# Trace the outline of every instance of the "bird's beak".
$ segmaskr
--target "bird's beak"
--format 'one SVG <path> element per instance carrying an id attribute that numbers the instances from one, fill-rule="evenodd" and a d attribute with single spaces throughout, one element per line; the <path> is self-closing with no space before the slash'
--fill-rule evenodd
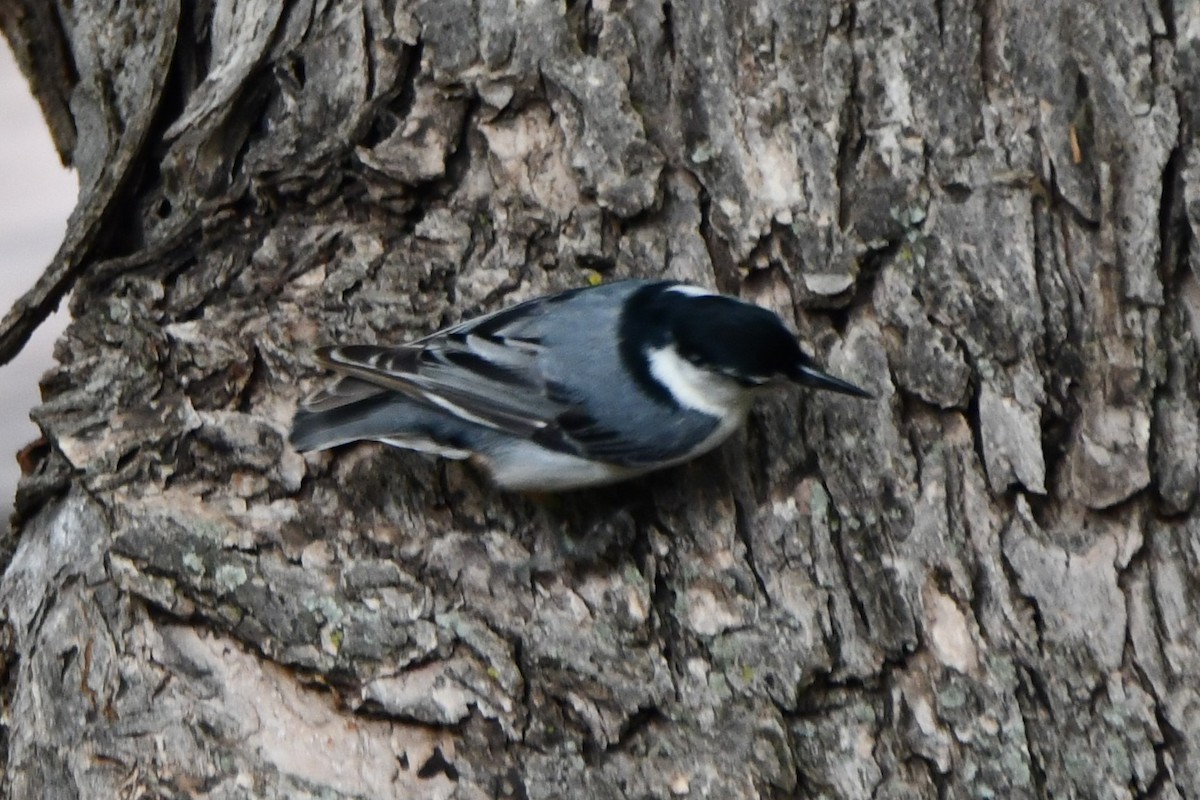
<path id="1" fill-rule="evenodd" d="M 833 376 L 807 365 L 801 364 L 796 367 L 792 380 L 799 384 L 819 389 L 829 390 L 862 398 L 874 399 L 874 395 L 846 381 Z"/>

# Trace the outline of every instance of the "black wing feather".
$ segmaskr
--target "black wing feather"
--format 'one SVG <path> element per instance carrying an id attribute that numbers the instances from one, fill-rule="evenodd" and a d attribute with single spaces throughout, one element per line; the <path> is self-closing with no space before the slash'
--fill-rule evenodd
<path id="1" fill-rule="evenodd" d="M 361 398 L 364 384 L 400 393 L 428 407 L 438 408 L 461 419 L 535 441 L 556 451 L 623 464 L 644 447 L 644 443 L 624 441 L 617 432 L 601 427 L 569 388 L 546 379 L 539 362 L 542 340 L 535 321 L 547 306 L 571 298 L 579 289 L 548 297 L 538 298 L 459 324 L 409 344 L 396 347 L 360 345 L 321 348 L 315 353 L 320 364 L 345 376 L 341 380 L 357 390 L 353 393 Z M 327 391 L 312 401 L 337 406 Z"/>
<path id="2" fill-rule="evenodd" d="M 347 377 L 342 378 L 360 399 L 365 384 L 399 393 L 427 407 L 436 408 L 469 422 L 535 441 L 548 449 L 626 466 L 643 466 L 680 455 L 676 452 L 658 452 L 644 440 L 633 440 L 598 421 L 571 387 L 550 380 L 543 370 L 543 341 L 539 318 L 553 306 L 571 299 L 585 288 L 537 298 L 458 324 L 401 347 L 357 345 L 319 349 L 316 356 L 322 365 Z M 336 398 L 323 397 L 326 406 L 336 406 Z"/>

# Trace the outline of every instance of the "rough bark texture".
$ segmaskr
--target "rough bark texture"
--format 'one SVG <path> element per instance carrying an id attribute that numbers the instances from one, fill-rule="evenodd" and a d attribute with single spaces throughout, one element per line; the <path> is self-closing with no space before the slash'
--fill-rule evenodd
<path id="1" fill-rule="evenodd" d="M 6 353 L 71 285 L 74 317 L 36 415 L 49 444 L 23 486 L 3 579 L 4 785 L 10 797 L 830 797 L 1196 797 L 1200 792 L 1200 246 L 1200 7 L 1195 2 L 886 0 L 292 1 L 9 0 L 0 17 L 65 156 L 80 170 L 81 203 L 47 279 L 3 324 Z M 595 278 L 660 274 L 720 287 L 782 312 L 832 370 L 878 391 L 874 404 L 795 394 L 762 405 L 745 434 L 709 458 L 634 485 L 543 505 L 493 491 L 471 469 L 370 445 L 302 459 L 284 441 L 295 400 L 321 380 L 307 352 L 332 340 L 398 342 L 483 310 Z"/>

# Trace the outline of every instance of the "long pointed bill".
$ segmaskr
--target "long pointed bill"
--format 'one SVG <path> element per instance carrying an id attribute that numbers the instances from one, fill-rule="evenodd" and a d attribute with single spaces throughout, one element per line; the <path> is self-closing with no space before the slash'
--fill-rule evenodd
<path id="1" fill-rule="evenodd" d="M 828 390 L 863 398 L 873 399 L 874 395 L 846 381 L 823 372 L 807 365 L 798 365 L 793 380 L 798 383 L 815 388 Z"/>

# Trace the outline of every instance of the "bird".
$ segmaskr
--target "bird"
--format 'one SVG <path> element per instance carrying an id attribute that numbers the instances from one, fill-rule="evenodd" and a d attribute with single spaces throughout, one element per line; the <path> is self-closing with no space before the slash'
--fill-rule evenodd
<path id="1" fill-rule="evenodd" d="M 666 280 L 631 279 L 598 284 L 538 297 L 462 322 L 400 347 L 354 344 L 317 348 L 314 361 L 337 375 L 335 381 L 300 403 L 293 420 L 289 441 L 297 451 L 318 451 L 365 439 L 479 465 L 501 490 L 547 493 L 611 484 L 688 461 L 717 447 L 742 426 L 755 398 L 770 388 L 791 383 L 870 399 L 871 393 L 819 369 L 778 315 L 757 305 L 692 285 Z"/>

